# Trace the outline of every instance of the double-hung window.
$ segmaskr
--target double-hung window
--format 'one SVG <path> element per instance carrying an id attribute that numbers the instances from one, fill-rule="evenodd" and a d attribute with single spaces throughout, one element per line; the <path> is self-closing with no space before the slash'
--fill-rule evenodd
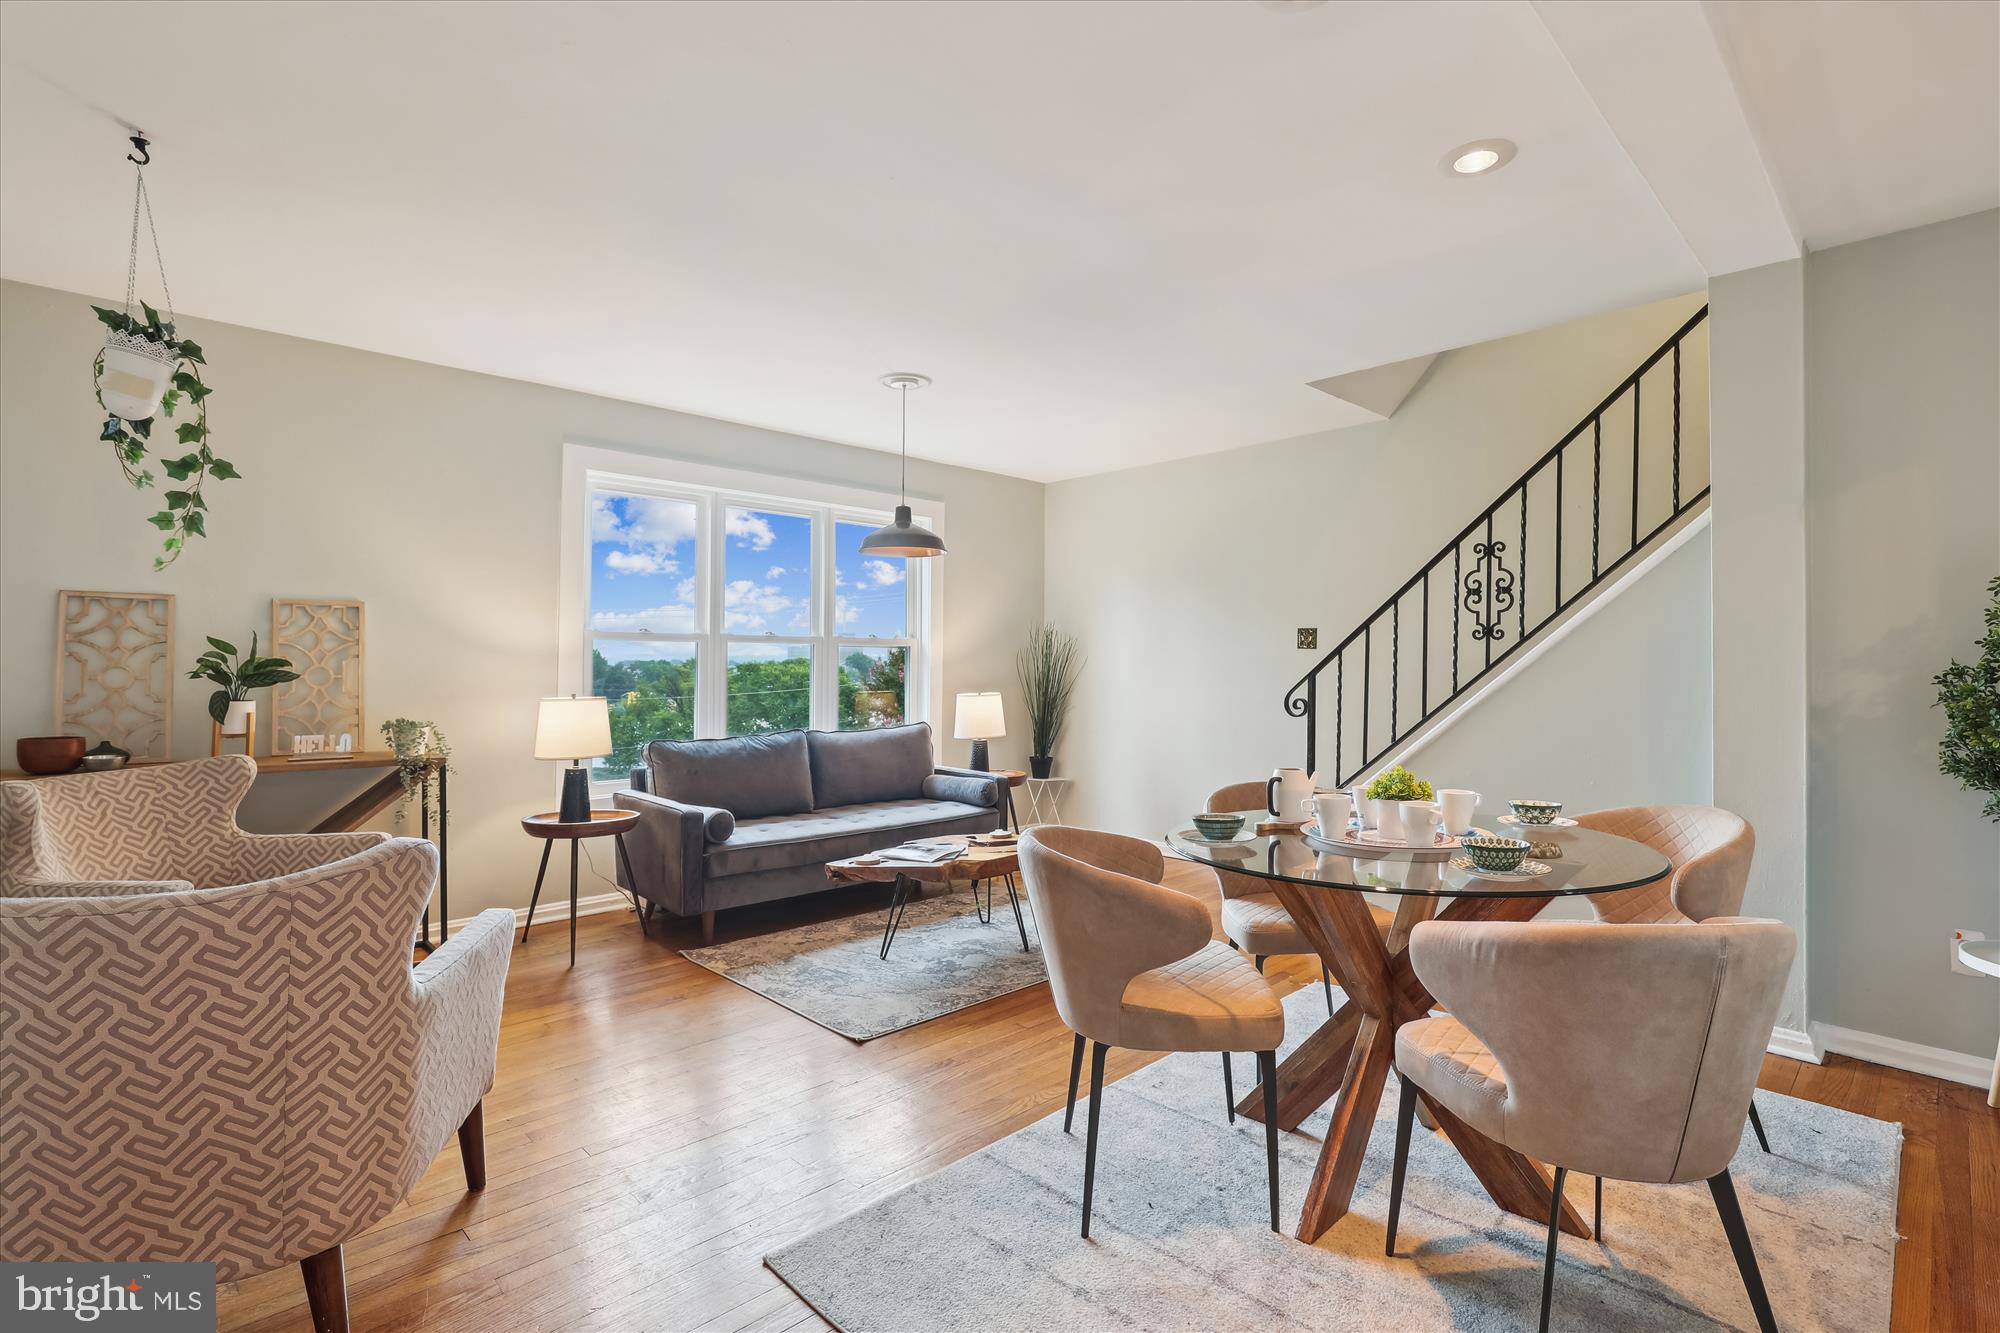
<path id="1" fill-rule="evenodd" d="M 572 445 L 566 450 L 561 691 L 602 694 L 609 700 L 614 754 L 596 763 L 598 782 L 621 783 L 649 740 L 756 734 L 793 728 L 862 729 L 937 718 L 940 677 L 935 658 L 938 561 L 877 557 L 860 551 L 861 538 L 890 519 L 897 497 Z M 936 505 L 917 517 L 935 523 Z"/>

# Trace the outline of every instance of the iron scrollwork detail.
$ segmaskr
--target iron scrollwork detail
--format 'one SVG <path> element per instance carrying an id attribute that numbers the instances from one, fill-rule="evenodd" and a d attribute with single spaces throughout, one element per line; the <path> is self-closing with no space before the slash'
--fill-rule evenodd
<path id="1" fill-rule="evenodd" d="M 1505 638 L 1504 615 L 1514 608 L 1516 600 L 1516 580 L 1514 572 L 1508 569 L 1503 560 L 1506 545 L 1505 541 L 1478 542 L 1473 546 L 1474 565 L 1464 578 L 1463 606 L 1478 619 L 1470 634 L 1475 641 L 1498 641 Z"/>

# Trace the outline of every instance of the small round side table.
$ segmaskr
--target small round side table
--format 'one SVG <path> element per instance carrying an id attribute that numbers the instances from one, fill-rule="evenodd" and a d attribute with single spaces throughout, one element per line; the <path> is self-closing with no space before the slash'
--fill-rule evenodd
<path id="1" fill-rule="evenodd" d="M 1020 827 L 1015 807 L 1014 789 L 1021 787 L 1027 780 L 1029 775 L 1026 771 L 1007 769 L 991 769 L 991 776 L 1005 781 L 1002 795 L 1005 807 L 1005 826 L 1018 832 Z"/>
<path id="2" fill-rule="evenodd" d="M 1033 824 L 1050 823 L 1061 826 L 1064 821 L 1059 801 L 1072 784 L 1074 779 L 1063 777 L 1036 778 L 1029 777 L 1026 784 L 1031 809 L 1030 818 Z"/>
<path id="3" fill-rule="evenodd" d="M 1967 967 L 1990 976 L 2000 977 L 2000 940 L 1961 940 L 1958 949 L 1959 960 Z M 1988 1098 L 1989 1106 L 2000 1107 L 2000 1054 L 1996 1054 Z"/>
<path id="4" fill-rule="evenodd" d="M 530 836 L 545 841 L 526 923 L 523 927 L 521 940 L 524 944 L 532 922 L 554 840 L 570 840 L 570 967 L 575 961 L 577 904 L 578 900 L 578 843 L 585 838 L 612 837 L 629 883 L 637 885 L 622 835 L 636 824 L 639 816 L 636 810 L 593 811 L 589 822 L 564 823 L 554 811 L 524 818 L 521 825 Z M 646 929 L 643 911 L 640 920 L 642 932 Z"/>

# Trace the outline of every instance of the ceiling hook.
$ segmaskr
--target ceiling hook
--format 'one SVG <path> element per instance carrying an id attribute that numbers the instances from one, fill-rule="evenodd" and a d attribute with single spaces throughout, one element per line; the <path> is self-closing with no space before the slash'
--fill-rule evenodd
<path id="1" fill-rule="evenodd" d="M 141 132 L 130 136 L 130 141 L 138 155 L 127 154 L 127 160 L 141 167 L 150 164 L 149 142 Z"/>

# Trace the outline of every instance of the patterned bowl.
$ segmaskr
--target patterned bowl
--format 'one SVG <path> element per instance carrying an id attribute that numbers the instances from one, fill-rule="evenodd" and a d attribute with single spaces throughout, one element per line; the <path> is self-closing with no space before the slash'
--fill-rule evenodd
<path id="1" fill-rule="evenodd" d="M 1460 848 L 1477 868 L 1484 871 L 1509 872 L 1517 870 L 1529 851 L 1530 845 L 1527 841 L 1513 838 L 1476 836 L 1461 838 Z"/>
<path id="2" fill-rule="evenodd" d="M 1191 818 L 1196 830 L 1203 838 L 1213 841 L 1221 841 L 1233 838 L 1240 832 L 1245 822 L 1245 816 L 1241 814 L 1198 814 Z"/>
<path id="3" fill-rule="evenodd" d="M 1564 806 L 1561 802 L 1527 799 L 1513 799 L 1508 802 L 1512 812 L 1523 825 L 1549 825 L 1560 815 Z"/>

